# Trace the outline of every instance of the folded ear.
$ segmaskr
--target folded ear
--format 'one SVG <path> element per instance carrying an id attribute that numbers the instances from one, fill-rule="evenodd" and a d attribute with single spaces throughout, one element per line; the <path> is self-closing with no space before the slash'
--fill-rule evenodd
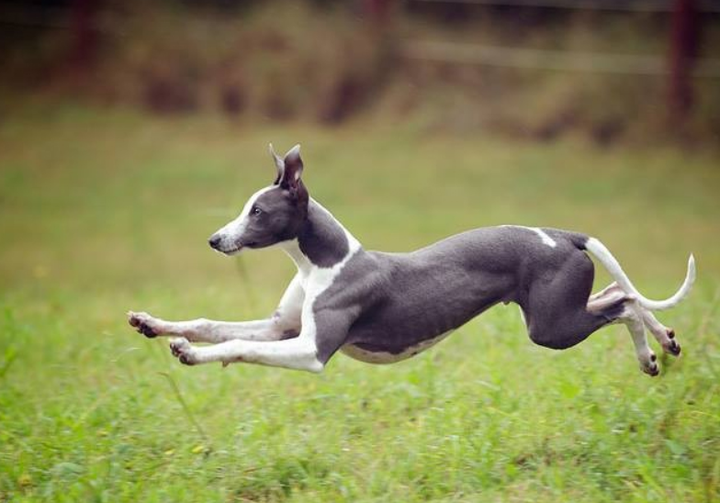
<path id="1" fill-rule="evenodd" d="M 277 175 L 275 181 L 272 183 L 275 185 L 279 184 L 281 178 L 284 170 L 284 162 L 275 152 L 272 143 L 269 143 L 269 151 L 272 157 L 274 162 L 277 169 Z"/>
<path id="2" fill-rule="evenodd" d="M 298 144 L 288 151 L 284 158 L 283 163 L 284 168 L 280 177 L 279 182 L 280 186 L 286 189 L 297 189 L 303 170 L 303 163 L 300 154 L 300 145 Z"/>

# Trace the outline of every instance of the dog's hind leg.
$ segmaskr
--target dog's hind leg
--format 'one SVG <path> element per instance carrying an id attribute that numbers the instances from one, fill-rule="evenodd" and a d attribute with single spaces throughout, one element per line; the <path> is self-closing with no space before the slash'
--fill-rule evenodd
<path id="1" fill-rule="evenodd" d="M 651 375 L 657 375 L 658 371 L 655 355 L 648 345 L 642 312 L 636 301 L 616 284 L 612 284 L 592 296 L 590 294 L 594 277 L 594 266 L 585 254 L 570 257 L 562 270 L 553 275 L 549 279 L 535 283 L 528 295 L 526 314 L 530 338 L 536 343 L 554 349 L 566 349 L 581 342 L 598 329 L 609 324 L 622 323 L 628 327 L 635 347 L 635 351 L 642 371 Z"/>
<path id="2" fill-rule="evenodd" d="M 636 300 L 630 299 L 623 302 L 624 310 L 618 318 L 618 322 L 625 324 L 631 335 L 635 348 L 637 357 L 641 370 L 649 375 L 654 376 L 659 374 L 659 369 L 656 362 L 657 357 L 648 344 L 643 317 L 643 310 L 639 305 Z"/>
<path id="3" fill-rule="evenodd" d="M 664 330 L 666 330 L 649 311 L 641 307 L 633 297 L 622 290 L 618 284 L 614 282 L 600 292 L 590 297 L 588 304 L 588 312 L 600 312 L 612 305 L 620 306 L 622 310 L 616 319 L 610 323 L 622 323 L 626 325 L 632 338 L 641 370 L 651 375 L 657 375 L 659 371 L 656 363 L 656 356 L 648 344 L 645 328 L 649 328 L 657 338 L 661 330 L 664 337 L 669 341 L 671 340 Z"/>
<path id="4" fill-rule="evenodd" d="M 640 350 L 638 356 L 642 363 L 646 358 L 640 355 L 652 354 L 646 342 L 642 342 L 646 337 L 639 335 L 641 330 L 637 323 L 638 318 L 642 321 L 644 328 L 650 331 L 666 353 L 675 356 L 680 354 L 680 346 L 675 339 L 674 330 L 663 325 L 654 315 L 651 311 L 640 306 L 638 302 L 632 302 L 632 296 L 625 293 L 617 283 L 613 283 L 606 288 L 590 297 L 588 304 L 588 311 L 598 311 L 611 304 L 623 299 L 628 305 L 632 304 L 633 313 L 623 313 L 617 321 L 626 324 L 631 332 L 637 334 L 633 336 L 633 340 L 637 340 Z"/>
<path id="5" fill-rule="evenodd" d="M 641 313 L 644 325 L 652 334 L 661 346 L 665 352 L 673 356 L 679 356 L 681 349 L 679 344 L 675 338 L 675 333 L 673 329 L 665 326 L 658 320 L 651 311 L 641 308 Z"/>
<path id="6" fill-rule="evenodd" d="M 620 296 L 624 297 L 628 296 L 624 293 L 617 283 L 618 282 L 613 282 L 602 290 L 591 295 L 588 300 L 588 310 L 596 310 L 604 308 L 607 305 L 614 303 Z"/>
<path id="7" fill-rule="evenodd" d="M 550 271 L 533 282 L 526 298 L 521 303 L 525 316 L 530 338 L 537 344 L 554 349 L 565 349 L 580 343 L 596 330 L 611 322 L 621 310 L 611 303 L 595 311 L 589 311 L 587 307 L 594 279 L 594 268 L 591 260 L 584 253 L 579 252 L 569 256 L 560 270 Z"/>

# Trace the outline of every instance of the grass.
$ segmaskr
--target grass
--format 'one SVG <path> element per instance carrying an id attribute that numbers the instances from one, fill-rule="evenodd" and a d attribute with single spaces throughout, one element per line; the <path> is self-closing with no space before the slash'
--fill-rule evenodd
<path id="1" fill-rule="evenodd" d="M 720 497 L 720 353 L 718 316 L 720 257 L 717 156 L 671 150 L 600 150 L 573 141 L 549 145 L 516 144 L 480 138 L 430 135 L 409 125 L 397 129 L 359 123 L 334 131 L 290 125 L 279 129 L 227 123 L 211 118 L 166 121 L 124 112 L 61 108 L 10 114 L 0 128 L 0 501 L 403 501 L 558 501 L 591 502 L 718 501 Z M 690 300 L 660 318 L 677 329 L 684 353 L 678 361 L 661 356 L 662 376 L 650 379 L 638 370 L 629 336 L 619 327 L 606 328 L 572 351 L 555 352 L 532 345 L 513 306 L 493 309 L 429 352 L 393 366 L 368 366 L 338 354 L 321 376 L 243 365 L 185 368 L 169 355 L 165 341 L 146 340 L 126 327 L 125 310 L 145 310 L 168 319 L 204 316 L 225 319 L 257 318 L 271 312 L 293 270 L 283 253 L 269 249 L 228 260 L 209 251 L 205 238 L 234 215 L 251 192 L 271 181 L 274 169 L 264 149 L 269 140 L 282 149 L 302 140 L 310 192 L 337 215 L 368 248 L 407 250 L 470 227 L 503 223 L 538 224 L 582 230 L 601 238 L 617 255 L 643 293 L 660 298 L 679 285 L 690 250 L 698 257 L 699 281 Z M 609 280 L 600 273 L 598 288 Z"/>

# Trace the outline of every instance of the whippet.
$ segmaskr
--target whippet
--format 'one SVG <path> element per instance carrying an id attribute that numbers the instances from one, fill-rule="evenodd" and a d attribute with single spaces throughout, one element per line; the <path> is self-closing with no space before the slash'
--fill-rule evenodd
<path id="1" fill-rule="evenodd" d="M 666 300 L 649 300 L 639 293 L 608 249 L 597 238 L 562 230 L 511 225 L 477 229 L 458 234 L 411 253 L 367 252 L 353 235 L 321 205 L 311 198 L 302 180 L 303 165 L 298 144 L 281 158 L 269 147 L 278 172 L 274 183 L 251 196 L 239 216 L 209 237 L 210 247 L 229 256 L 244 250 L 279 246 L 291 257 L 298 269 L 271 318 L 256 321 L 222 322 L 203 319 L 175 322 L 166 321 L 142 312 L 128 312 L 130 324 L 147 337 L 172 334 L 171 352 L 184 364 L 247 362 L 319 373 L 338 350 L 355 359 L 371 363 L 390 363 L 409 358 L 432 346 L 458 328 L 498 302 L 519 304 L 531 341 L 550 349 L 566 349 L 579 343 L 601 327 L 620 322 L 628 327 L 642 371 L 653 376 L 659 373 L 655 355 L 647 343 L 645 328 L 655 337 L 665 352 L 676 357 L 681 351 L 673 330 L 662 325 L 651 312 L 675 306 L 688 294 L 695 279 L 695 259 L 690 255 L 685 280 L 677 292 Z M 592 296 L 594 266 L 586 251 L 596 258 L 616 281 Z M 200 347 L 190 342 L 211 343 Z"/>

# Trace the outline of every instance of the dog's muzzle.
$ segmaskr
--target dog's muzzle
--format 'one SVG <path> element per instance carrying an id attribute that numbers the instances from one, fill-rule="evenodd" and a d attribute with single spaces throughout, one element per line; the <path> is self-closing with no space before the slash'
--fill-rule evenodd
<path id="1" fill-rule="evenodd" d="M 238 253 L 247 245 L 239 241 L 229 244 L 227 240 L 222 234 L 218 233 L 213 235 L 207 240 L 210 247 L 217 251 L 226 255 L 233 255 Z"/>

